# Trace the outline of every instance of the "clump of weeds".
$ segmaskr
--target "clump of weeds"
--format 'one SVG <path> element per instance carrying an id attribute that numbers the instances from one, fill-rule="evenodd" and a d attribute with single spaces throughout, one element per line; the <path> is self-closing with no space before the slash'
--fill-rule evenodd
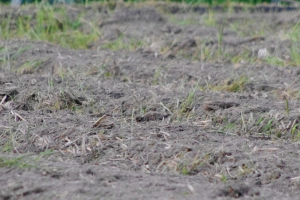
<path id="1" fill-rule="evenodd" d="M 145 46 L 145 42 L 142 40 L 137 39 L 133 38 L 129 38 L 127 37 L 122 33 L 121 33 L 116 40 L 112 41 L 102 45 L 102 48 L 105 49 L 110 49 L 114 51 L 121 50 L 126 49 L 124 50 L 134 51 L 139 48 Z"/>
<path id="2" fill-rule="evenodd" d="M 210 89 L 214 91 L 219 91 L 236 92 L 243 92 L 245 90 L 245 86 L 248 81 L 248 78 L 245 76 L 243 75 L 235 79 L 230 79 L 225 81 L 225 85 L 224 83 L 221 83 L 215 86 L 209 86 Z"/>
<path id="3" fill-rule="evenodd" d="M 182 119 L 184 117 L 188 118 L 191 117 L 191 112 L 193 109 L 193 103 L 195 94 L 197 90 L 198 88 L 199 90 L 199 81 L 195 86 L 189 93 L 186 99 L 182 102 L 180 106 L 178 104 L 177 108 L 178 107 L 177 115 L 177 119 Z"/>
<path id="4" fill-rule="evenodd" d="M 87 48 L 89 44 L 97 40 L 101 34 L 96 25 L 93 24 L 93 22 L 86 22 L 83 17 L 84 17 L 84 13 L 78 15 L 76 19 L 72 20 L 68 15 L 64 6 L 56 7 L 45 4 L 41 4 L 36 6 L 36 8 L 31 12 L 35 14 L 27 14 L 18 16 L 14 16 L 11 10 L 8 17 L 0 22 L 0 39 L 8 39 L 27 38 L 32 40 L 45 41 L 61 45 L 62 46 L 77 49 Z M 83 29 L 83 24 L 88 24 L 89 28 L 88 29 Z"/>

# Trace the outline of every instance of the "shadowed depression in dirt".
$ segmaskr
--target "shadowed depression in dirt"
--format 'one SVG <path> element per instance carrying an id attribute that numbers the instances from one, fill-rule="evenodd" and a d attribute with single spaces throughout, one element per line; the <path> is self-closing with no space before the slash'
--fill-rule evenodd
<path id="1" fill-rule="evenodd" d="M 300 28 L 298 22 L 300 15 L 298 8 L 269 6 L 212 8 L 165 3 L 147 3 L 130 4 L 118 3 L 45 7 L 25 6 L 20 8 L 0 7 L 1 32 L 0 51 L 0 199 L 234 199 L 299 199 L 300 164 L 299 160 L 300 122 L 299 92 L 300 84 L 300 54 L 299 49 Z M 51 12 L 52 21 L 39 26 L 43 18 L 40 12 Z M 81 34 L 87 36 L 81 40 L 75 37 Z"/>

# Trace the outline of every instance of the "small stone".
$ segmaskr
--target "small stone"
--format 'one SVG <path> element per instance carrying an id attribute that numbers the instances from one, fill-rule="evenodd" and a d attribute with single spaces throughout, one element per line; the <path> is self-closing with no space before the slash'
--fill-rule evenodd
<path id="1" fill-rule="evenodd" d="M 270 54 L 268 50 L 266 49 L 268 48 L 261 48 L 263 49 L 259 49 L 258 54 L 258 58 L 261 59 L 267 58 Z"/>

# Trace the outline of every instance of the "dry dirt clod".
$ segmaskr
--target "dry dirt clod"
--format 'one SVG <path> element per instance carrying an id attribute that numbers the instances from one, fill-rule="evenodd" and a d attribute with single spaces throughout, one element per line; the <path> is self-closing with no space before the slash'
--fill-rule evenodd
<path id="1" fill-rule="evenodd" d="M 150 121 L 158 121 L 163 120 L 163 119 L 168 117 L 170 115 L 165 113 L 159 112 L 149 112 L 147 113 L 143 116 L 137 116 L 136 119 L 137 122 Z"/>
<path id="2" fill-rule="evenodd" d="M 215 111 L 221 109 L 226 109 L 232 107 L 238 107 L 239 105 L 239 103 L 233 102 L 216 101 L 215 101 L 211 101 L 209 102 L 205 102 L 204 105 L 204 109 L 208 111 Z"/>
<path id="3" fill-rule="evenodd" d="M 0 95 L 3 96 L 1 95 L 5 96 L 3 95 L 13 96 L 18 94 L 18 90 L 17 92 L 18 87 L 7 87 L 3 88 L 0 88 Z"/>

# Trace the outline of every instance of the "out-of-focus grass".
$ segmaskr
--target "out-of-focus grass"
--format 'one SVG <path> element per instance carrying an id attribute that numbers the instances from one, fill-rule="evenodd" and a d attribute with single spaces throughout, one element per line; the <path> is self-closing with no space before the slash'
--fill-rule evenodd
<path id="1" fill-rule="evenodd" d="M 202 4 L 217 5 L 222 4 L 237 3 L 254 4 L 265 3 L 269 3 L 272 1 L 270 0 L 167 0 L 165 1 L 174 2 L 182 3 L 193 4 Z M 140 2 L 145 1 L 147 0 L 123 0 L 126 2 Z"/>
<path id="2" fill-rule="evenodd" d="M 28 13 L 28 14 L 18 16 L 18 19 L 13 18 L 13 9 L 10 13 L 8 17 L 0 22 L 0 39 L 11 39 L 26 38 L 32 40 L 45 41 L 61 45 L 61 46 L 78 49 L 87 48 L 89 44 L 93 42 L 99 38 L 100 33 L 98 29 L 95 25 L 94 27 L 92 22 L 85 22 L 83 19 L 83 14 L 79 15 L 75 20 L 71 20 L 66 11 L 65 7 L 55 7 L 45 4 L 37 5 L 36 13 L 32 14 Z M 84 23 L 88 23 L 89 29 L 87 30 L 83 29 L 82 26 Z"/>
<path id="3" fill-rule="evenodd" d="M 238 3 L 254 4 L 265 3 L 269 3 L 272 1 L 270 0 L 165 0 L 165 1 L 181 3 L 194 4 L 207 4 L 212 5 L 223 4 L 227 4 L 231 2 Z M 104 0 L 74 0 L 75 3 L 83 3 L 85 4 L 91 2 L 112 2 L 114 1 Z M 144 2 L 147 0 L 123 0 L 126 2 Z M 41 1 L 41 0 L 27 0 L 26 3 L 42 2 Z M 10 2 L 10 0 L 1 0 L 0 3 L 6 3 L 6 4 Z"/>
<path id="4" fill-rule="evenodd" d="M 145 45 L 145 43 L 144 41 L 133 38 L 126 38 L 123 34 L 116 39 L 116 40 L 106 43 L 102 45 L 102 48 L 106 49 L 110 49 L 114 51 L 125 49 L 130 51 L 134 51 L 140 47 L 141 47 Z"/>
<path id="5" fill-rule="evenodd" d="M 19 157 L 13 158 L 1 158 L 0 156 L 0 167 L 13 168 L 11 167 L 24 168 L 28 168 L 34 166 L 24 160 L 22 156 Z"/>

